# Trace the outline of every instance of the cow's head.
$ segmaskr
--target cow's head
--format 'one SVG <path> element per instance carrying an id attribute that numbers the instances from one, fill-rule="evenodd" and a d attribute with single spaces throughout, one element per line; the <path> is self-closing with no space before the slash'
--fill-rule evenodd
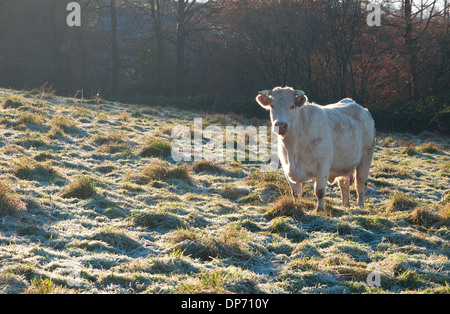
<path id="1" fill-rule="evenodd" d="M 256 100 L 264 109 L 269 110 L 272 123 L 273 131 L 278 133 L 279 135 L 284 136 L 288 133 L 293 123 L 297 116 L 294 113 L 297 109 L 305 104 L 308 100 L 308 99 L 303 90 L 295 90 L 289 87 L 282 88 L 278 86 L 276 89 L 261 91 L 257 97 Z"/>

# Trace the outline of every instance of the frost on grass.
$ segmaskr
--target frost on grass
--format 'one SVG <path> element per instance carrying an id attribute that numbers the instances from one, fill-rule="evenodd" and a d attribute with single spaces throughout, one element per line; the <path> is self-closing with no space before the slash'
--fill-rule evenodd
<path id="1" fill-rule="evenodd" d="M 77 179 L 66 186 L 63 189 L 60 193 L 61 198 L 72 198 L 87 199 L 92 197 L 97 194 L 95 181 L 91 177 L 84 176 Z"/>
<path id="2" fill-rule="evenodd" d="M 36 99 L 31 95 L 9 90 L 0 90 L 0 164 L 2 168 L 0 186 L 0 293 L 365 293 L 402 293 L 406 292 L 449 293 L 450 273 L 449 221 L 450 217 L 450 142 L 446 138 L 380 133 L 377 139 L 365 210 L 356 207 L 356 191 L 351 187 L 349 210 L 340 206 L 340 192 L 338 186 L 328 186 L 326 203 L 329 213 L 316 213 L 312 182 L 305 183 L 302 198 L 295 201 L 282 172 L 262 173 L 258 162 L 210 162 L 176 163 L 170 157 L 173 141 L 170 137 L 173 126 L 180 125 L 191 127 L 198 113 L 166 108 L 153 108 L 102 101 L 101 105 L 87 99 L 83 104 L 54 96 L 47 99 Z M 265 125 L 266 121 L 250 121 L 231 115 L 206 115 L 203 125 Z M 381 277 L 381 287 L 370 287 L 365 279 L 374 269 L 378 269 Z M 78 285 L 74 286 L 74 273 L 79 274 Z"/>
<path id="3" fill-rule="evenodd" d="M 18 194 L 13 190 L 11 182 L 3 181 L 3 179 L 0 183 L 0 214 L 5 215 L 13 215 L 22 212 L 26 210 L 26 204 L 21 200 L 19 198 Z"/>

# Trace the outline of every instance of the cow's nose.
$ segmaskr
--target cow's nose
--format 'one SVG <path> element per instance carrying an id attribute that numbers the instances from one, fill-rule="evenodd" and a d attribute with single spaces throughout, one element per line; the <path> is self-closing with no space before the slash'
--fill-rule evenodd
<path id="1" fill-rule="evenodd" d="M 288 124 L 283 122 L 277 122 L 275 125 L 275 127 L 278 127 L 278 133 L 281 135 L 285 135 L 287 133 L 288 129 Z"/>

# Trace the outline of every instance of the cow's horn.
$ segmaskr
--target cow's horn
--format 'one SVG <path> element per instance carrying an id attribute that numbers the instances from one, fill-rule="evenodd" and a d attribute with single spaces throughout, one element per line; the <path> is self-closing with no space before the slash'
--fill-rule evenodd
<path id="1" fill-rule="evenodd" d="M 296 90 L 296 94 L 304 96 L 305 95 L 307 94 L 302 90 Z"/>

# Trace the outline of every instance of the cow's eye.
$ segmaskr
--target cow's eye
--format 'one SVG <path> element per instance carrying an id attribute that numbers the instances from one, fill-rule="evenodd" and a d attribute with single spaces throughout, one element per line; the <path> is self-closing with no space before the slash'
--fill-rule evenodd
<path id="1" fill-rule="evenodd" d="M 295 105 L 292 105 L 290 108 L 292 111 L 295 107 Z"/>

